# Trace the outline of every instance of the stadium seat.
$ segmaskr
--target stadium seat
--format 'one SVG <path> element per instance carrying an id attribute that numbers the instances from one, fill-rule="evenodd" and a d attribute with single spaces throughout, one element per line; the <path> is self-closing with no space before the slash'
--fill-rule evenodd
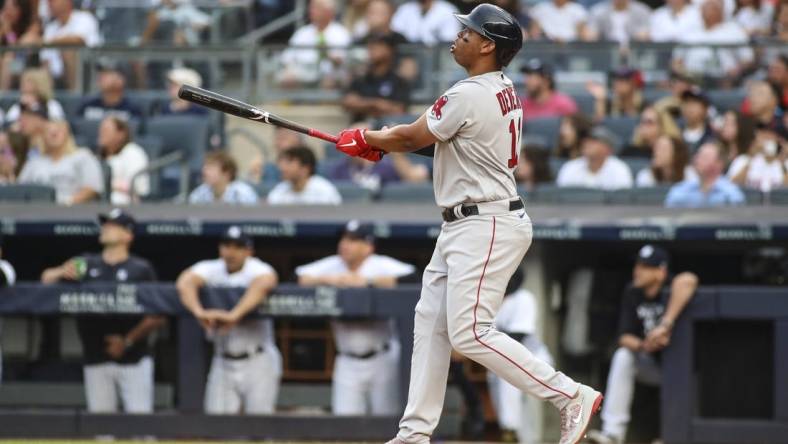
<path id="1" fill-rule="evenodd" d="M 371 201 L 373 192 L 371 190 L 364 188 L 353 182 L 335 182 L 334 184 L 342 197 L 343 203 L 363 203 Z"/>
<path id="2" fill-rule="evenodd" d="M 381 189 L 379 200 L 383 202 L 396 203 L 434 203 L 434 193 L 432 184 L 428 182 L 426 183 L 396 183 L 387 185 Z"/>
<path id="3" fill-rule="evenodd" d="M 560 126 L 560 118 L 537 118 L 527 120 L 524 124 L 524 132 L 528 135 L 537 135 L 542 137 L 551 144 L 556 143 L 558 139 Z"/>
<path id="4" fill-rule="evenodd" d="M 639 171 L 650 166 L 651 159 L 644 157 L 631 157 L 627 156 L 620 159 L 625 163 L 626 163 L 634 178 L 638 173 Z"/>
<path id="5" fill-rule="evenodd" d="M 740 109 L 742 102 L 746 96 L 746 91 L 742 89 L 733 89 L 729 90 L 711 90 L 707 92 L 710 100 L 714 106 L 719 112 L 723 112 L 731 110 L 736 111 Z"/>
<path id="6" fill-rule="evenodd" d="M 761 205 L 763 202 L 763 195 L 760 190 L 752 188 L 741 188 L 741 189 L 745 196 L 746 204 L 749 205 Z"/>
<path id="7" fill-rule="evenodd" d="M 28 184 L 12 184 L 8 185 L 0 185 L 0 202 L 55 202 L 55 189 L 48 186 Z"/>
<path id="8" fill-rule="evenodd" d="M 619 146 L 615 148 L 618 151 L 631 142 L 634 130 L 638 122 L 638 119 L 634 117 L 623 116 L 619 117 L 608 116 L 603 120 L 602 124 L 619 137 Z"/>
<path id="9" fill-rule="evenodd" d="M 768 203 L 775 205 L 788 205 L 788 188 L 783 188 L 779 189 L 773 190 L 768 194 L 768 200 L 765 199 L 767 204 Z"/>
<path id="10" fill-rule="evenodd" d="M 183 151 L 192 171 L 197 171 L 201 168 L 202 160 L 207 150 L 210 124 L 210 119 L 191 116 L 159 116 L 150 119 L 147 126 L 147 133 L 161 137 L 163 148 L 162 154 L 167 154 L 174 151 Z"/>
<path id="11" fill-rule="evenodd" d="M 666 197 L 671 187 L 670 185 L 663 185 L 665 186 L 645 187 L 632 189 L 632 203 L 636 205 L 663 205 Z"/>
<path id="12" fill-rule="evenodd" d="M 606 199 L 605 191 L 597 189 L 578 187 L 560 187 L 556 185 L 539 185 L 536 190 L 535 197 L 537 202 L 549 204 L 604 204 Z"/>
<path id="13" fill-rule="evenodd" d="M 81 118 L 72 118 L 70 122 L 74 136 L 79 146 L 89 147 L 95 152 L 97 152 L 97 143 L 99 128 L 102 120 L 85 119 Z M 140 129 L 140 122 L 133 118 L 129 123 L 132 139 L 136 139 Z"/>
<path id="14" fill-rule="evenodd" d="M 636 189 L 620 189 L 606 192 L 606 203 L 612 205 L 631 205 L 634 200 L 634 193 L 637 192 Z"/>
<path id="15" fill-rule="evenodd" d="M 568 160 L 569 159 L 557 157 L 550 157 L 548 161 L 549 163 L 550 170 L 554 178 L 558 175 L 559 171 Z"/>
<path id="16" fill-rule="evenodd" d="M 595 106 L 595 100 L 593 96 L 589 93 L 585 92 L 572 93 L 571 96 L 576 103 L 578 107 L 578 111 L 584 114 L 589 115 L 593 115 Z"/>
<path id="17" fill-rule="evenodd" d="M 19 98 L 19 93 L 15 91 L 3 91 L 0 95 L 0 107 L 3 111 L 7 111 L 11 106 L 18 102 Z"/>
<path id="18" fill-rule="evenodd" d="M 649 88 L 644 89 L 642 94 L 643 96 L 643 101 L 647 104 L 652 104 L 664 97 L 669 96 L 671 92 L 663 89 Z"/>
<path id="19" fill-rule="evenodd" d="M 55 94 L 55 98 L 62 106 L 67 119 L 70 121 L 78 117 L 78 111 L 82 103 L 89 97 L 83 93 L 79 93 L 66 91 L 59 91 Z"/>

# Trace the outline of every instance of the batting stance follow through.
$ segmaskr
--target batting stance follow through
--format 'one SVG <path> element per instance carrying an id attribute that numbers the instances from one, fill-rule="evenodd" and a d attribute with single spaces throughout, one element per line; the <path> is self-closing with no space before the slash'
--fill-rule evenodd
<path id="1" fill-rule="evenodd" d="M 347 130 L 340 132 L 336 148 L 349 155 L 378 161 L 385 152 L 410 152 L 434 143 L 434 185 L 437 204 L 441 207 L 444 221 L 431 261 L 424 271 L 421 298 L 416 308 L 414 340 L 409 397 L 398 435 L 389 444 L 427 444 L 441 414 L 452 348 L 483 365 L 519 389 L 555 405 L 561 412 L 561 444 L 575 444 L 582 439 L 592 415 L 601 407 L 602 395 L 591 388 L 576 382 L 537 358 L 523 344 L 491 327 L 509 280 L 532 242 L 532 224 L 517 193 L 513 173 L 518 161 L 522 122 L 522 109 L 512 83 L 501 71 L 523 46 L 520 24 L 510 14 L 493 5 L 481 4 L 468 15 L 455 15 L 463 27 L 451 47 L 455 61 L 467 71 L 469 77 L 454 85 L 414 123 L 377 131 Z"/>

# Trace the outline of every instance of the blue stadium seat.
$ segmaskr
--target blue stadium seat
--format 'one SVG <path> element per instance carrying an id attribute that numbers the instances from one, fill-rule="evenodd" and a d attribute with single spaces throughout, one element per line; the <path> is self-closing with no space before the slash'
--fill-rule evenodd
<path id="1" fill-rule="evenodd" d="M 632 203 L 636 205 L 663 205 L 666 197 L 671 187 L 670 185 L 661 185 L 661 186 L 637 188 L 633 189 L 632 195 L 633 199 Z"/>
<path id="2" fill-rule="evenodd" d="M 670 91 L 662 89 L 652 88 L 647 88 L 643 90 L 643 101 L 647 104 L 652 104 L 662 98 L 670 95 Z"/>
<path id="3" fill-rule="evenodd" d="M 379 198 L 379 201 L 393 203 L 406 203 L 410 202 L 417 203 L 434 203 L 434 193 L 432 183 L 397 183 L 389 184 L 382 188 Z"/>
<path id="4" fill-rule="evenodd" d="M 75 138 L 79 146 L 90 147 L 94 152 L 97 151 L 97 139 L 101 120 L 94 120 L 79 118 L 72 118 L 70 122 Z M 140 128 L 140 123 L 137 119 L 133 119 L 129 121 L 132 140 L 138 136 Z"/>
<path id="5" fill-rule="evenodd" d="M 760 190 L 752 188 L 745 188 L 741 188 L 741 189 L 745 196 L 747 206 L 748 205 L 761 205 L 763 202 L 763 195 Z"/>
<path id="6" fill-rule="evenodd" d="M 351 182 L 335 182 L 334 184 L 342 197 L 343 203 L 362 203 L 371 201 L 373 193 L 369 190 L 358 185 L 358 184 Z"/>
<path id="7" fill-rule="evenodd" d="M 18 102 L 19 98 L 19 93 L 16 91 L 3 91 L 0 95 L 0 108 L 2 111 L 6 111 L 13 105 Z"/>
<path id="8" fill-rule="evenodd" d="M 604 204 L 606 200 L 605 190 L 580 187 L 561 187 L 552 185 L 539 185 L 536 189 L 536 193 L 535 197 L 537 202 L 552 204 Z"/>
<path id="9" fill-rule="evenodd" d="M 550 118 L 540 118 L 527 120 L 524 124 L 524 132 L 528 135 L 537 135 L 542 137 L 551 144 L 556 143 L 558 139 L 561 119 L 556 117 L 552 117 Z"/>
<path id="10" fill-rule="evenodd" d="M 614 133 L 619 137 L 619 147 L 616 147 L 617 152 L 619 150 L 631 142 L 633 133 L 638 121 L 637 117 L 630 117 L 626 116 L 616 117 L 608 116 L 603 120 L 602 124 Z"/>
<path id="11" fill-rule="evenodd" d="M 595 99 L 590 93 L 584 92 L 578 92 L 570 95 L 576 103 L 578 107 L 578 111 L 590 116 L 594 114 L 595 103 Z"/>
<path id="12" fill-rule="evenodd" d="M 742 102 L 746 96 L 746 90 L 740 88 L 727 90 L 711 90 L 707 92 L 710 100 L 714 106 L 719 112 L 723 112 L 731 110 L 736 111 L 740 109 Z"/>
<path id="13" fill-rule="evenodd" d="M 78 117 L 78 111 L 81 105 L 89 96 L 84 93 L 78 93 L 66 91 L 57 91 L 54 98 L 62 105 L 67 120 L 70 121 Z"/>
<path id="14" fill-rule="evenodd" d="M 776 205 L 788 205 L 788 188 L 782 188 L 780 189 L 772 190 L 768 196 L 768 203 Z"/>
<path id="15" fill-rule="evenodd" d="M 158 116 L 150 119 L 147 125 L 147 133 L 160 137 L 163 143 L 163 149 L 162 154 L 167 154 L 174 151 L 182 151 L 188 161 L 192 171 L 198 171 L 201 167 L 202 161 L 208 145 L 210 122 L 208 118 L 189 116 Z"/>
<path id="16" fill-rule="evenodd" d="M 626 163 L 634 178 L 638 173 L 639 171 L 650 166 L 651 160 L 650 158 L 642 157 L 621 157 L 621 160 Z"/>
<path id="17" fill-rule="evenodd" d="M 634 193 L 638 191 L 635 189 L 620 189 L 606 192 L 606 203 L 613 205 L 629 205 L 633 204 L 634 200 Z"/>
<path id="18" fill-rule="evenodd" d="M 28 184 L 11 184 L 9 185 L 0 185 L 0 202 L 55 202 L 55 189 L 48 186 Z"/>

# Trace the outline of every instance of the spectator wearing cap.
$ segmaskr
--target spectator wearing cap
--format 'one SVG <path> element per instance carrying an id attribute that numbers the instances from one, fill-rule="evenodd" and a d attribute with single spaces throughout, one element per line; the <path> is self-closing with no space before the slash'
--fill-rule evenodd
<path id="1" fill-rule="evenodd" d="M 396 332 L 396 327 L 391 320 L 368 320 L 352 321 L 332 321 L 337 354 L 332 379 L 332 413 L 339 415 L 393 415 L 399 411 L 399 378 L 398 373 L 401 347 Z M 295 268 L 300 286 L 330 286 L 344 288 L 392 288 L 415 273 L 416 268 L 391 257 L 375 254 L 375 239 L 372 225 L 351 220 L 345 227 L 340 238 L 336 254 Z"/>
<path id="2" fill-rule="evenodd" d="M 682 138 L 687 145 L 691 153 L 695 153 L 701 145 L 710 141 L 714 140 L 714 135 L 713 130 L 708 119 L 708 112 L 710 105 L 710 101 L 707 95 L 698 87 L 693 87 L 683 93 L 681 105 L 681 112 L 682 118 L 680 125 Z"/>
<path id="3" fill-rule="evenodd" d="M 335 186 L 328 180 L 315 174 L 317 162 L 312 150 L 304 146 L 287 149 L 279 155 L 277 164 L 279 168 L 282 181 L 271 190 L 267 197 L 268 203 L 272 205 L 338 205 L 342 204 L 342 198 Z"/>
<path id="4" fill-rule="evenodd" d="M 36 95 L 24 94 L 20 96 L 19 107 L 19 119 L 12 128 L 16 127 L 20 133 L 27 137 L 29 144 L 29 158 L 35 157 L 43 151 L 47 124 L 49 123 L 49 117 L 48 108 L 43 98 Z"/>
<path id="5" fill-rule="evenodd" d="M 86 148 L 77 147 L 71 134 L 68 122 L 62 121 L 52 121 L 46 125 L 42 154 L 28 159 L 20 173 L 18 180 L 21 183 L 30 183 L 51 186 L 56 190 L 56 200 L 59 204 L 68 205 L 85 203 L 98 199 L 104 191 L 104 180 L 100 164 L 94 155 Z"/>
<path id="6" fill-rule="evenodd" d="M 684 35 L 701 27 L 702 23 L 700 12 L 698 7 L 693 4 L 690 0 L 666 0 L 664 6 L 659 7 L 651 14 L 649 26 L 649 36 L 651 41 L 656 42 L 678 42 Z"/>
<path id="7" fill-rule="evenodd" d="M 101 43 L 97 19 L 89 12 L 75 9 L 73 0 L 48 0 L 49 10 L 52 20 L 44 26 L 43 43 L 49 45 L 75 45 L 93 47 Z M 73 87 L 77 85 L 76 71 L 78 54 L 76 50 L 45 49 L 41 51 L 40 58 L 48 67 L 54 78 L 63 80 L 67 87 Z"/>
<path id="8" fill-rule="evenodd" d="M 525 77 L 525 87 L 526 95 L 521 99 L 524 118 L 527 124 L 528 119 L 547 117 L 560 117 L 572 115 L 578 111 L 576 103 L 572 98 L 555 90 L 555 86 L 552 68 L 538 59 L 532 59 L 520 68 Z"/>
<path id="9" fill-rule="evenodd" d="M 368 65 L 363 75 L 354 78 L 342 101 L 343 108 L 350 113 L 352 121 L 356 121 L 405 113 L 410 100 L 410 87 L 408 82 L 396 73 L 397 50 L 395 41 L 391 36 L 372 34 L 367 37 L 367 50 L 369 58 Z"/>
<path id="10" fill-rule="evenodd" d="M 256 415 L 274 413 L 282 371 L 282 357 L 275 343 L 273 322 L 271 318 L 245 317 L 262 303 L 278 283 L 278 275 L 272 267 L 254 256 L 254 245 L 252 239 L 237 226 L 231 226 L 221 235 L 218 248 L 219 258 L 200 261 L 181 273 L 176 282 L 176 286 L 181 302 L 188 311 L 192 313 L 203 328 L 208 339 L 213 342 L 213 356 L 206 384 L 204 403 L 205 412 L 209 414 L 234 415 L 242 413 Z M 229 288 L 243 288 L 243 294 L 231 309 L 227 310 L 202 305 L 199 293 L 202 288 Z"/>
<path id="11" fill-rule="evenodd" d="M 612 41 L 625 45 L 632 41 L 643 41 L 649 39 L 649 22 L 652 11 L 648 6 L 636 0 L 606 0 L 594 5 L 590 10 L 589 29 L 599 40 Z"/>
<path id="12" fill-rule="evenodd" d="M 444 0 L 412 0 L 401 4 L 392 17 L 391 28 L 405 36 L 410 43 L 419 43 L 428 46 L 434 46 L 440 43 L 453 41 L 460 30 L 459 22 L 452 15 L 459 12 L 453 4 Z"/>
<path id="13" fill-rule="evenodd" d="M 2 259 L 3 253 L 3 237 L 1 232 L 0 235 L 0 288 L 14 285 L 16 281 L 16 273 L 14 267 L 6 260 Z M 0 382 L 2 382 L 2 349 L 0 346 Z M 2 339 L 2 320 L 0 317 L 0 339 Z"/>
<path id="14" fill-rule="evenodd" d="M 611 153 L 618 144 L 618 138 L 606 128 L 601 126 L 596 126 L 582 142 L 582 157 L 570 160 L 563 165 L 559 171 L 556 182 L 559 187 L 582 187 L 611 190 L 633 187 L 633 178 L 629 167 L 622 161 Z"/>
<path id="15" fill-rule="evenodd" d="M 549 164 L 550 152 L 548 147 L 542 144 L 532 143 L 526 141 L 520 152 L 517 168 L 514 173 L 514 178 L 518 185 L 523 187 L 528 191 L 532 191 L 540 184 L 552 183 L 553 177 Z"/>
<path id="16" fill-rule="evenodd" d="M 167 72 L 167 93 L 170 100 L 159 107 L 158 112 L 163 115 L 184 115 L 207 116 L 208 112 L 207 108 L 182 99 L 178 97 L 178 92 L 181 86 L 186 85 L 198 87 L 202 87 L 202 78 L 195 70 L 188 68 L 177 68 Z"/>
<path id="17" fill-rule="evenodd" d="M 48 117 L 57 120 L 67 119 L 61 104 L 54 98 L 53 82 L 49 72 L 41 68 L 31 68 L 25 70 L 22 74 L 20 80 L 20 95 L 40 97 L 46 104 Z M 11 124 L 17 121 L 20 115 L 20 105 L 16 103 L 9 108 L 5 115 L 5 124 Z"/>
<path id="18" fill-rule="evenodd" d="M 281 60 L 283 66 L 278 79 L 281 85 L 285 87 L 294 87 L 306 84 L 318 84 L 325 88 L 335 88 L 341 70 L 341 66 L 346 56 L 345 48 L 351 44 L 352 38 L 349 31 L 340 24 L 334 21 L 336 13 L 336 5 L 335 0 L 310 0 L 309 7 L 309 24 L 296 30 L 288 42 L 290 47 L 282 53 Z"/>
<path id="19" fill-rule="evenodd" d="M 612 358 L 601 416 L 602 431 L 591 430 L 588 435 L 589 441 L 601 444 L 617 444 L 625 442 L 636 381 L 651 385 L 659 385 L 661 381 L 661 352 L 669 346 L 674 325 L 692 298 L 698 286 L 698 277 L 692 272 L 683 272 L 672 277 L 669 270 L 669 260 L 667 252 L 659 246 L 645 245 L 639 250 L 633 270 L 632 281 L 623 293 L 619 315 L 618 336 L 618 347 Z"/>
<path id="20" fill-rule="evenodd" d="M 591 40 L 592 36 L 588 28 L 589 13 L 582 5 L 571 0 L 551 0 L 536 3 L 529 11 L 532 20 L 529 34 L 533 39 L 544 38 L 558 42 L 567 42 L 583 40 Z"/>
<path id="21" fill-rule="evenodd" d="M 669 86 L 670 94 L 657 100 L 653 105 L 659 112 L 669 114 L 675 121 L 681 117 L 681 107 L 683 95 L 686 91 L 692 88 L 696 83 L 696 79 L 688 74 L 680 70 L 670 69 Z"/>
<path id="22" fill-rule="evenodd" d="M 697 179 L 689 178 L 672 186 L 665 200 L 665 206 L 670 207 L 692 208 L 715 207 L 734 205 L 741 205 L 745 203 L 745 196 L 735 184 L 723 176 L 724 162 L 724 154 L 718 144 L 711 141 L 702 145 L 694 157 L 693 164 L 698 175 Z"/>
<path id="23" fill-rule="evenodd" d="M 697 179 L 697 174 L 693 168 L 689 165 L 689 152 L 684 142 L 680 138 L 667 135 L 661 135 L 656 140 L 653 146 L 653 155 L 649 166 L 639 171 L 636 176 L 636 187 L 651 187 L 661 185 L 671 185 L 689 179 Z"/>
<path id="24" fill-rule="evenodd" d="M 733 21 L 724 19 L 723 0 L 704 0 L 701 9 L 702 26 L 686 33 L 679 38 L 679 43 L 691 45 L 687 48 L 678 48 L 674 53 L 673 68 L 678 69 L 683 69 L 690 73 L 708 77 L 713 77 L 730 82 L 738 80 L 754 59 L 753 51 L 748 45 L 749 37 L 742 27 Z M 715 48 L 703 45 L 741 45 L 741 48 Z"/>
<path id="25" fill-rule="evenodd" d="M 600 121 L 609 116 L 618 117 L 622 116 L 637 117 L 645 105 L 641 92 L 644 84 L 641 72 L 629 67 L 623 66 L 609 73 L 612 85 L 612 98 L 608 100 L 608 91 L 603 84 L 590 81 L 586 85 L 586 89 L 595 98 L 595 108 L 594 115 L 596 120 Z"/>
<path id="26" fill-rule="evenodd" d="M 741 154 L 734 159 L 728 170 L 727 177 L 737 185 L 758 189 L 764 192 L 768 192 L 773 189 L 788 186 L 788 133 L 782 128 L 778 130 L 764 126 L 756 130 L 756 137 L 748 152 Z"/>
<path id="27" fill-rule="evenodd" d="M 103 119 L 99 127 L 98 140 L 97 144 L 104 159 L 109 166 L 111 173 L 111 185 L 110 202 L 115 205 L 128 205 L 136 199 L 147 196 L 150 191 L 149 175 L 145 174 L 135 177 L 147 168 L 149 162 L 148 157 L 144 149 L 133 141 L 130 128 L 127 121 L 111 115 Z"/>
<path id="28" fill-rule="evenodd" d="M 100 120 L 109 115 L 114 115 L 126 120 L 142 118 L 142 110 L 125 95 L 126 79 L 118 64 L 112 61 L 104 61 L 99 67 L 97 83 L 100 92 L 98 96 L 91 98 L 82 103 L 78 110 L 77 115 L 82 118 L 89 120 Z"/>
<path id="29" fill-rule="evenodd" d="M 77 326 L 83 349 L 85 392 L 89 413 L 116 413 L 120 404 L 125 413 L 153 413 L 154 365 L 149 344 L 149 336 L 166 323 L 165 317 L 157 315 L 117 315 L 105 314 L 100 316 L 90 315 L 77 316 Z M 107 214 L 99 215 L 100 230 L 99 241 L 103 248 L 100 254 L 86 253 L 70 259 L 59 266 L 47 269 L 42 273 L 41 280 L 43 284 L 53 284 L 61 282 L 97 283 L 114 282 L 122 284 L 156 281 L 156 272 L 147 260 L 129 253 L 133 242 L 135 221 L 131 215 L 119 209 L 115 209 Z"/>
<path id="30" fill-rule="evenodd" d="M 237 179 L 237 165 L 234 159 L 227 153 L 223 151 L 215 151 L 206 155 L 203 163 L 202 172 L 203 183 L 192 191 L 188 200 L 190 204 L 209 204 L 216 203 L 250 205 L 255 205 L 258 201 L 258 197 L 254 189 L 248 184 Z"/>

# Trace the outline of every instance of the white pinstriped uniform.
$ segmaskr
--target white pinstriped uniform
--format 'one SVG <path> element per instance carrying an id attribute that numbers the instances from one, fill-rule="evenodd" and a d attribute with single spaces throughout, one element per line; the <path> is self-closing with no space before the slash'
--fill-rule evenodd
<path id="1" fill-rule="evenodd" d="M 443 224 L 432 258 L 424 272 L 421 297 L 415 310 L 414 343 L 408 401 L 397 438 L 408 444 L 428 443 L 442 411 L 452 349 L 481 364 L 520 390 L 553 403 L 559 408 L 566 406 L 579 389 L 578 384 L 535 356 L 519 342 L 493 328 L 493 321 L 501 304 L 508 282 L 531 244 L 533 224 L 523 210 L 510 211 L 510 203 L 517 195 L 513 172 L 517 164 L 522 118 L 522 110 L 511 81 L 499 70 L 464 79 L 453 86 L 426 112 L 428 129 L 437 139 L 434 162 L 434 185 L 437 205 L 444 208 L 452 208 L 461 203 L 476 204 L 480 214 Z M 462 215 L 455 208 L 454 215 Z"/>
<path id="2" fill-rule="evenodd" d="M 10 286 L 14 284 L 16 279 L 15 271 L 12 265 L 8 262 L 4 260 L 0 259 L 0 273 L 3 273 L 5 276 L 6 284 Z M 2 349 L 0 346 L 0 382 L 2 382 Z M 0 338 L 2 338 L 2 320 L 0 317 Z"/>
<path id="3" fill-rule="evenodd" d="M 214 334 L 209 337 L 214 343 L 214 353 L 207 381 L 204 405 L 206 413 L 213 414 L 268 414 L 273 413 L 277 399 L 282 369 L 282 359 L 274 340 L 273 320 L 256 318 L 243 321 L 224 335 Z M 207 260 L 199 262 L 192 267 L 191 271 L 202 278 L 209 287 L 248 287 L 253 280 L 263 275 L 276 274 L 271 266 L 257 258 L 249 257 L 239 271 L 231 274 L 227 272 L 226 265 L 222 259 Z M 227 359 L 223 354 L 239 355 L 244 353 L 250 356 L 245 359 Z"/>

